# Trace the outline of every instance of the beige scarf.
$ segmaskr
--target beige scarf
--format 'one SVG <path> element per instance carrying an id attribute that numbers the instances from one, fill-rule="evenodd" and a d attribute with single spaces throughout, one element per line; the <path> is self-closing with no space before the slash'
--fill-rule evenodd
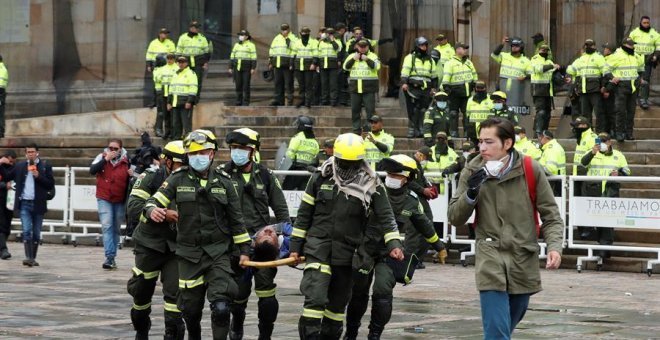
<path id="1" fill-rule="evenodd" d="M 330 157 L 320 167 L 321 173 L 323 177 L 328 177 L 331 173 L 333 179 L 338 187 L 339 191 L 344 193 L 347 197 L 352 196 L 360 200 L 363 204 L 365 211 L 369 209 L 371 201 L 371 197 L 376 191 L 379 181 L 377 174 L 372 170 L 366 162 L 362 162 L 361 166 L 356 176 L 346 181 L 338 176 L 334 162 L 334 157 Z"/>

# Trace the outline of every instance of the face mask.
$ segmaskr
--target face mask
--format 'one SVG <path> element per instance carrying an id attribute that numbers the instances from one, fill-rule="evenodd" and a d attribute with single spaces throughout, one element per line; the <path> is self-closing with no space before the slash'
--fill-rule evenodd
<path id="1" fill-rule="evenodd" d="M 428 164 L 428 161 L 426 160 L 424 160 L 420 162 L 420 164 L 423 168 L 424 167 Z"/>
<path id="2" fill-rule="evenodd" d="M 303 34 L 305 35 L 301 35 L 301 39 L 304 43 L 305 42 L 309 41 L 309 35 L 307 34 Z"/>
<path id="3" fill-rule="evenodd" d="M 605 143 L 600 143 L 600 152 L 607 152 L 609 148 L 609 146 Z"/>
<path id="4" fill-rule="evenodd" d="M 440 109 L 445 109 L 447 106 L 447 102 L 443 101 L 440 101 L 436 103 L 436 106 Z"/>
<path id="5" fill-rule="evenodd" d="M 387 188 L 394 189 L 400 189 L 403 185 L 403 180 L 398 179 L 388 176 L 385 179 L 385 185 Z"/>
<path id="6" fill-rule="evenodd" d="M 465 151 L 465 152 L 462 153 L 463 157 L 467 160 L 468 156 L 469 158 L 470 152 Z"/>
<path id="7" fill-rule="evenodd" d="M 650 27 L 645 27 L 640 24 L 640 30 L 642 30 L 642 31 L 647 33 L 649 32 L 651 27 L 649 26 Z"/>
<path id="8" fill-rule="evenodd" d="M 503 103 L 494 103 L 493 106 L 494 109 L 498 111 L 503 109 Z"/>
<path id="9" fill-rule="evenodd" d="M 486 99 L 487 94 L 486 93 L 485 91 L 476 91 L 474 95 L 474 97 L 475 99 L 480 101 Z"/>
<path id="10" fill-rule="evenodd" d="M 621 47 L 626 53 L 630 55 L 634 55 L 634 48 L 632 48 L 625 46 L 621 46 Z"/>
<path id="11" fill-rule="evenodd" d="M 249 158 L 250 151 L 241 149 L 232 149 L 230 155 L 233 162 L 238 166 L 242 166 L 248 163 L 250 159 Z"/>
<path id="12" fill-rule="evenodd" d="M 593 54 L 596 50 L 595 48 L 587 47 L 586 49 L 585 47 L 585 52 L 588 54 Z"/>
<path id="13" fill-rule="evenodd" d="M 504 166 L 505 165 L 503 161 L 505 159 L 509 156 L 505 156 L 499 160 L 495 160 L 487 161 L 484 167 L 487 173 L 490 177 L 499 177 L 500 173 Z"/>
<path id="14" fill-rule="evenodd" d="M 192 155 L 190 156 L 189 157 L 189 165 L 196 171 L 201 172 L 207 170 L 211 163 L 211 161 L 208 156 L 209 155 Z"/>
<path id="15" fill-rule="evenodd" d="M 539 53 L 539 55 L 543 57 L 545 59 L 547 59 L 549 54 L 547 53 Z"/>
<path id="16" fill-rule="evenodd" d="M 321 39 L 326 39 L 328 37 L 327 33 L 322 33 L 321 35 Z"/>
<path id="17" fill-rule="evenodd" d="M 246 40 L 246 36 L 242 36 L 242 35 L 238 37 L 239 41 L 243 42 L 244 41 Z"/>
<path id="18" fill-rule="evenodd" d="M 441 155 L 447 155 L 448 153 L 448 146 L 446 142 L 444 141 L 438 141 L 437 144 L 437 152 Z"/>
<path id="19" fill-rule="evenodd" d="M 518 142 L 522 139 L 521 138 L 519 135 L 515 135 L 515 141 Z"/>

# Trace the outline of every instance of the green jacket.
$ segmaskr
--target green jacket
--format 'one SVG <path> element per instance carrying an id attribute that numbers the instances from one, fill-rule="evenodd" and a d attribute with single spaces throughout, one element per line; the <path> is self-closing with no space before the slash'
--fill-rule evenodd
<path id="1" fill-rule="evenodd" d="M 167 207 L 175 200 L 179 217 L 177 227 L 176 254 L 196 264 L 201 258 L 204 252 L 214 259 L 228 254 L 235 243 L 240 248 L 241 254 L 249 254 L 251 240 L 244 226 L 239 197 L 227 173 L 223 172 L 209 171 L 208 179 L 203 179 L 193 170 L 189 168 L 180 168 L 169 176 L 154 195 L 148 199 L 145 209 L 145 216 L 149 216 L 155 207 Z"/>
<path id="2" fill-rule="evenodd" d="M 488 290 L 505 291 L 511 294 L 521 294 L 536 293 L 542 289 L 538 258 L 539 250 L 532 207 L 523 170 L 520 152 L 513 152 L 513 163 L 511 170 L 500 179 L 490 179 L 483 183 L 475 202 L 470 203 L 466 195 L 468 179 L 472 173 L 483 167 L 485 163 L 481 156 L 475 157 L 462 172 L 456 193 L 450 201 L 448 211 L 449 222 L 453 225 L 464 225 L 472 213 L 476 209 L 476 259 L 475 268 L 477 289 L 481 291 Z M 548 251 L 562 252 L 563 223 L 550 186 L 542 168 L 537 162 L 533 160 L 533 170 L 536 181 L 536 205 L 542 221 L 541 229 L 548 247 Z"/>
<path id="3" fill-rule="evenodd" d="M 131 190 L 127 204 L 127 214 L 135 221 L 140 221 L 133 233 L 132 238 L 135 242 L 144 246 L 162 253 L 173 252 L 176 246 L 176 225 L 171 225 L 167 222 L 157 223 L 147 218 L 142 214 L 147 201 L 158 189 L 166 179 L 167 175 L 166 170 L 163 166 L 157 169 L 148 169 L 139 176 Z M 175 202 L 171 202 L 167 209 L 176 209 Z"/>
<path id="4" fill-rule="evenodd" d="M 374 223 L 383 235 L 388 251 L 401 246 L 400 237 L 394 216 L 383 185 L 379 183 L 376 191 L 371 197 L 370 206 L 366 210 L 361 201 L 354 197 L 338 192 L 338 188 L 331 176 L 322 177 L 320 173 L 315 173 L 308 183 L 299 208 L 292 235 L 290 248 L 291 252 L 309 255 L 323 263 L 333 265 L 352 265 L 353 256 L 362 241 L 370 217 L 374 217 Z"/>
<path id="5" fill-rule="evenodd" d="M 224 172 L 229 174 L 240 199 L 243 215 L 248 232 L 252 234 L 270 223 L 270 217 L 269 206 L 274 211 L 276 222 L 290 222 L 288 207 L 278 179 L 274 175 L 272 171 L 263 165 L 257 163 L 253 163 L 251 172 L 247 176 L 231 161 L 217 167 L 215 171 L 219 173 Z"/>

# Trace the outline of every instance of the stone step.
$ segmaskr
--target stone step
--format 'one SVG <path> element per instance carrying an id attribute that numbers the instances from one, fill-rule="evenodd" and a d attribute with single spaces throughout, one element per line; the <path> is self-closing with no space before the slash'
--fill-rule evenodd
<path id="1" fill-rule="evenodd" d="M 261 138 L 287 136 L 294 136 L 297 132 L 297 128 L 292 126 L 270 126 L 268 127 L 260 127 L 258 130 Z M 331 136 L 335 137 L 341 134 L 351 132 L 351 127 L 315 127 L 314 130 L 315 135 L 320 136 Z M 407 127 L 396 126 L 398 127 L 391 127 L 385 131 L 396 136 L 404 136 L 407 132 Z M 215 130 L 216 136 L 224 136 L 239 127 L 237 126 L 228 126 L 226 127 L 216 127 Z M 324 140 L 320 138 L 316 138 L 319 140 Z"/>
<path id="2" fill-rule="evenodd" d="M 659 165 L 660 165 L 660 153 L 654 153 L 632 152 L 625 152 L 624 155 L 626 159 L 629 164 Z M 569 162 L 573 160 L 574 155 L 575 151 L 567 151 L 566 154 L 566 158 Z"/>
<path id="3" fill-rule="evenodd" d="M 660 135 L 656 135 L 653 139 L 644 140 L 626 141 L 622 143 L 614 142 L 614 148 L 624 153 L 629 152 L 636 152 L 655 153 L 660 152 L 660 139 L 657 139 Z M 558 141 L 562 146 L 566 152 L 574 151 L 576 144 L 576 139 L 558 139 Z"/>
<path id="4" fill-rule="evenodd" d="M 649 117 L 651 118 L 643 117 L 636 117 L 634 121 L 635 127 L 656 128 L 660 128 L 660 117 Z M 550 122 L 550 127 L 554 127 L 558 126 L 561 119 L 561 116 L 552 116 Z"/>

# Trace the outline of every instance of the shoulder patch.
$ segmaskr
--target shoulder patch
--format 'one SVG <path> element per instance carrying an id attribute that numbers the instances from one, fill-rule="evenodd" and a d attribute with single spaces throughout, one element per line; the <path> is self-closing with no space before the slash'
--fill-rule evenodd
<path id="1" fill-rule="evenodd" d="M 224 188 L 211 188 L 211 193 L 214 194 L 226 194 L 226 189 Z"/>
<path id="2" fill-rule="evenodd" d="M 320 186 L 320 190 L 325 190 L 332 191 L 334 189 L 334 185 L 330 184 L 323 184 Z"/>
<path id="3" fill-rule="evenodd" d="M 167 188 L 168 184 L 168 183 L 169 182 L 165 181 L 161 184 L 160 188 L 164 189 Z"/>

